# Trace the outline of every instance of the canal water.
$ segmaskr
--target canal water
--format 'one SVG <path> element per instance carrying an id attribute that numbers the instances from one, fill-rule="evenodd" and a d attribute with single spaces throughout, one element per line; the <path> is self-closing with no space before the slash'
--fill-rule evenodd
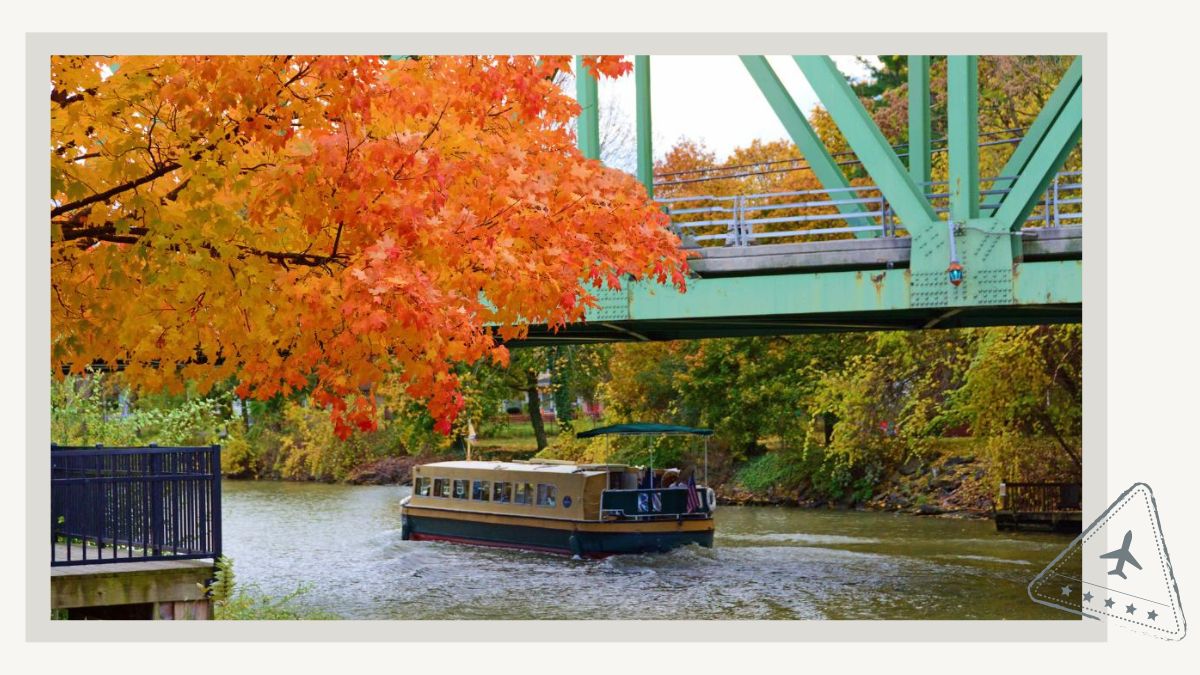
<path id="1" fill-rule="evenodd" d="M 278 597 L 307 586 L 294 604 L 351 619 L 1070 619 L 1074 616 L 1033 603 L 1026 594 L 1027 583 L 1070 543 L 1070 536 L 996 532 L 990 521 L 941 519 L 866 512 L 819 511 L 776 507 L 718 507 L 715 547 L 710 550 L 692 546 L 665 554 L 614 557 L 599 561 L 433 542 L 402 541 L 398 506 L 408 487 L 225 481 L 223 495 L 224 550 L 233 560 L 238 583 Z"/>

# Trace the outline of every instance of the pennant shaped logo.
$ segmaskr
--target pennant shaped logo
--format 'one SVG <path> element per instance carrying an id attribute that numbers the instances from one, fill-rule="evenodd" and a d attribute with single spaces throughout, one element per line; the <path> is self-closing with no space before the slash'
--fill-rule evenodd
<path id="1" fill-rule="evenodd" d="M 1127 628 L 1164 639 L 1177 640 L 1185 636 L 1186 626 L 1178 590 L 1165 543 L 1153 494 L 1148 485 L 1138 482 L 1125 492 L 1061 554 L 1031 582 L 1028 588 L 1030 597 L 1036 602 L 1091 618 L 1119 622 Z"/>

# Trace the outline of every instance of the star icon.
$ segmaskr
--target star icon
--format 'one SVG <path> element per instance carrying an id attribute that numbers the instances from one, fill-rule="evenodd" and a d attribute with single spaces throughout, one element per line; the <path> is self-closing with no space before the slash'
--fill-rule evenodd
<path id="1" fill-rule="evenodd" d="M 1070 596 L 1072 590 L 1070 586 L 1068 585 L 1069 586 L 1065 586 L 1061 587 L 1061 594 L 1064 596 Z"/>
<path id="2" fill-rule="evenodd" d="M 1105 600 L 1105 606 L 1106 608 L 1110 608 L 1114 606 L 1114 600 L 1111 598 L 1109 598 Z"/>
<path id="3" fill-rule="evenodd" d="M 1090 603 L 1093 597 L 1093 594 L 1089 591 L 1083 595 L 1083 600 Z"/>
<path id="4" fill-rule="evenodd" d="M 1148 618 L 1152 621 L 1156 620 L 1157 616 L 1157 612 L 1154 610 L 1152 610 L 1147 613 Z"/>
<path id="5" fill-rule="evenodd" d="M 1126 610 L 1127 614 L 1132 614 L 1136 611 L 1136 607 L 1132 604 L 1130 604 L 1126 606 Z"/>

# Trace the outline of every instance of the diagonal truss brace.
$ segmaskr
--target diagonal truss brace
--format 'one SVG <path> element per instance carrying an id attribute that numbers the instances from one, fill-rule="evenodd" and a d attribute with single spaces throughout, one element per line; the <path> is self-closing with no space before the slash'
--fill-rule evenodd
<path id="1" fill-rule="evenodd" d="M 741 60 L 807 162 L 824 189 L 829 190 L 851 188 L 845 176 L 765 58 L 761 55 L 753 56 L 742 55 Z M 854 216 L 866 212 L 861 203 L 838 204 L 839 211 L 846 216 Z M 876 226 L 875 220 L 867 216 L 847 219 L 849 224 L 855 227 Z M 857 231 L 855 236 L 864 237 L 878 236 L 879 231 Z M 835 194 L 830 199 L 845 199 Z M 852 193 L 846 192 L 848 198 L 854 198 Z"/>
<path id="2" fill-rule="evenodd" d="M 1067 71 L 1051 96 L 1046 102 L 1033 123 L 1026 131 L 1022 140 L 999 174 L 1001 178 L 993 183 L 993 189 L 1003 189 L 1011 187 L 1015 182 L 1017 177 L 1023 174 L 1034 153 L 1045 139 L 1047 133 L 1063 111 L 1071 97 L 1082 85 L 1082 57 L 1077 57 Z M 981 208 L 983 215 L 993 215 L 1000 205 L 1001 196 L 994 196 Z"/>
<path id="3" fill-rule="evenodd" d="M 1019 176 L 995 213 L 998 228 L 1013 231 L 1019 230 L 1079 140 L 1082 132 L 1082 87 L 1077 87 L 1071 94 L 1057 117 L 1046 131 L 1041 142 L 1029 158 Z"/>
<path id="4" fill-rule="evenodd" d="M 931 226 L 938 218 L 922 191 L 916 184 L 861 103 L 832 59 L 827 56 L 793 56 L 796 62 L 866 170 L 910 232 Z"/>

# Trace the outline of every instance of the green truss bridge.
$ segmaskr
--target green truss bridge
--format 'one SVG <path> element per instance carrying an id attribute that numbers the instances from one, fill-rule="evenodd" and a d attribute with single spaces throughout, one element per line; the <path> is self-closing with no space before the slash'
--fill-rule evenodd
<path id="1" fill-rule="evenodd" d="M 660 199 L 685 247 L 694 251 L 687 293 L 650 282 L 627 283 L 621 290 L 597 289 L 600 306 L 589 311 L 585 321 L 556 331 L 534 325 L 523 345 L 681 339 L 791 333 L 1079 322 L 1082 311 L 1083 174 L 1062 168 L 1082 135 L 1082 61 L 1077 57 L 1033 123 L 1016 138 L 999 141 L 1016 146 L 998 176 L 979 176 L 979 148 L 997 141 L 981 141 L 978 125 L 978 56 L 947 56 L 947 127 L 948 181 L 931 181 L 930 56 L 909 56 L 909 140 L 906 164 L 886 140 L 832 60 L 824 55 L 792 57 L 844 136 L 856 160 L 871 179 L 871 185 L 851 185 L 834 156 L 825 147 L 763 56 L 742 56 L 742 63 L 778 116 L 822 187 L 816 190 L 754 194 L 691 194 Z M 655 183 L 650 142 L 650 58 L 635 56 L 638 140 L 638 175 L 648 190 L 739 175 L 718 170 L 710 175 L 662 176 Z M 582 71 L 578 59 L 579 145 L 586 156 L 599 158 L 599 143 L 596 81 Z"/>

